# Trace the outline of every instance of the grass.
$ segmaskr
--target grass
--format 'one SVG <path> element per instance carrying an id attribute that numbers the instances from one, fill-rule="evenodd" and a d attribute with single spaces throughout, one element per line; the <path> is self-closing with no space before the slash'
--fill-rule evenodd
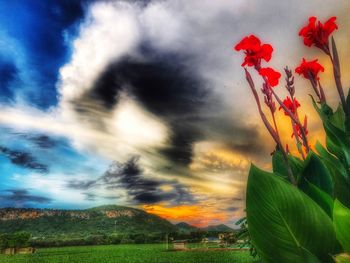
<path id="1" fill-rule="evenodd" d="M 95 262 L 102 263 L 113 262 L 124 263 L 195 263 L 199 262 L 204 263 L 224 263 L 228 262 L 247 263 L 257 262 L 245 251 L 181 251 L 177 252 L 173 251 L 166 251 L 164 245 L 156 244 L 147 244 L 143 245 L 120 245 L 98 246 L 65 247 L 59 248 L 54 248 L 38 249 L 35 254 L 27 255 L 13 255 L 15 256 L 0 255 L 0 263 L 57 263 L 81 263 L 79 262 L 90 263 Z"/>

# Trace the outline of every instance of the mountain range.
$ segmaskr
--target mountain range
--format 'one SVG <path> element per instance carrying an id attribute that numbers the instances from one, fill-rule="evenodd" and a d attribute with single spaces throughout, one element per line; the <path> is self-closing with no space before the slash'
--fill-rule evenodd
<path id="1" fill-rule="evenodd" d="M 194 226 L 191 225 L 185 222 L 182 222 L 175 225 L 180 233 L 202 232 L 232 232 L 235 230 L 224 224 L 214 225 L 213 225 L 201 228 Z"/>
<path id="2" fill-rule="evenodd" d="M 122 206 L 110 205 L 106 205 L 83 210 L 40 209 L 30 208 L 4 208 L 0 209 L 0 233 L 11 233 L 19 231 L 25 231 L 29 232 L 34 236 L 61 236 L 65 235 L 76 236 L 82 236 L 90 234 L 107 234 L 116 233 L 120 234 L 141 233 L 145 234 L 168 233 L 188 233 L 200 231 L 211 232 L 229 232 L 234 230 L 225 225 L 209 226 L 205 228 L 199 228 L 182 222 L 175 225 L 157 215 L 151 214 L 139 209 Z"/>

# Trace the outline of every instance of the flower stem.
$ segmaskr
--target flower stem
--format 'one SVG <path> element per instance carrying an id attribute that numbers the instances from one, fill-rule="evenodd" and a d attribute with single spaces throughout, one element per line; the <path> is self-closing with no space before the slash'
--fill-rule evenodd
<path id="1" fill-rule="evenodd" d="M 332 39 L 332 56 L 330 53 L 328 54 L 331 60 L 333 67 L 333 72 L 337 90 L 340 98 L 343 109 L 347 117 L 349 117 L 349 111 L 347 106 L 345 97 L 342 85 L 341 79 L 341 75 L 339 58 L 335 42 L 333 36 Z"/>
<path id="2" fill-rule="evenodd" d="M 276 143 L 281 151 L 287 168 L 288 176 L 289 179 L 292 184 L 296 186 L 297 184 L 296 180 L 294 176 L 288 160 L 288 157 L 285 150 L 281 144 L 280 138 L 279 137 L 277 133 L 273 128 L 267 119 L 266 116 L 262 110 L 262 109 L 258 94 L 256 90 L 255 86 L 250 74 L 246 68 L 245 67 L 245 72 L 247 81 L 250 87 L 256 102 L 260 116 L 265 126 Z M 276 123 L 275 122 L 275 127 L 277 127 Z"/>
<path id="3" fill-rule="evenodd" d="M 301 147 L 301 143 L 297 134 L 297 129 L 296 131 L 295 122 L 294 124 L 292 120 L 291 119 L 291 124 L 293 129 L 293 133 L 295 138 L 298 151 L 302 157 L 303 159 L 304 160 L 305 160 L 305 156 L 303 151 Z"/>
<path id="4" fill-rule="evenodd" d="M 288 114 L 295 124 L 299 126 L 302 137 L 303 143 L 307 153 L 310 149 L 309 147 L 307 138 L 303 127 L 300 122 L 294 115 L 284 104 L 274 91 L 275 90 L 271 89 L 272 93 L 276 99 L 277 101 L 280 105 Z"/>

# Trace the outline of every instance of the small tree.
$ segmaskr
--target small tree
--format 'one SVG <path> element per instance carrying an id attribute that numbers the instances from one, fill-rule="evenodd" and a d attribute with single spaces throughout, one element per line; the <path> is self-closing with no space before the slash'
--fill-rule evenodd
<path id="1" fill-rule="evenodd" d="M 29 246 L 29 240 L 31 236 L 31 234 L 27 232 L 21 231 L 22 232 L 18 232 L 11 234 L 1 234 L 0 237 L 0 247 L 1 249 L 6 248 L 16 248 Z"/>

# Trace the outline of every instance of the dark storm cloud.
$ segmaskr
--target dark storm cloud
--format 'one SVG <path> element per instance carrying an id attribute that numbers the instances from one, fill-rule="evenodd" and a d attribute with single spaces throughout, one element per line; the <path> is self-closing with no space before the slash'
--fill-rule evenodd
<path id="1" fill-rule="evenodd" d="M 161 185 L 158 181 L 150 179 L 145 179 L 143 176 L 143 170 L 139 167 L 138 163 L 139 157 L 134 157 L 130 159 L 125 163 L 121 163 L 115 162 L 111 164 L 109 168 L 104 174 L 101 178 L 105 184 L 112 188 L 121 186 L 132 191 L 140 189 L 147 191 L 154 191 Z"/>
<path id="2" fill-rule="evenodd" d="M 133 157 L 123 164 L 115 162 L 116 163 L 111 164 L 109 168 L 101 178 L 109 189 L 118 188 L 124 188 L 132 199 L 138 203 L 156 203 L 162 201 L 168 201 L 176 203 L 181 203 L 194 202 L 194 198 L 186 187 L 174 180 L 159 180 L 146 178 L 143 171 L 138 164 L 138 157 Z M 165 191 L 160 188 L 163 186 L 167 186 L 172 189 L 168 191 Z"/>
<path id="3" fill-rule="evenodd" d="M 253 125 L 245 124 L 246 120 L 238 117 L 233 118 L 225 113 L 218 113 L 214 116 L 208 116 L 205 118 L 203 118 L 199 124 L 202 128 L 206 126 L 211 128 L 205 130 L 205 136 L 208 138 L 218 138 L 225 143 L 226 147 L 234 151 L 242 154 L 248 156 L 258 156 L 267 152 L 268 144 L 264 140 L 261 134 L 257 125 Z"/>
<path id="4" fill-rule="evenodd" d="M 145 175 L 143 170 L 138 163 L 139 157 L 132 157 L 126 163 L 113 162 L 102 176 L 95 180 L 83 181 L 73 180 L 67 183 L 67 187 L 75 189 L 84 190 L 92 189 L 98 185 L 110 190 L 117 189 L 124 189 L 133 202 L 138 203 L 155 203 L 163 201 L 168 201 L 172 203 L 184 203 L 195 202 L 194 196 L 189 192 L 188 188 L 181 184 L 175 180 L 163 180 L 151 179 L 151 177 Z M 170 190 L 163 190 L 162 186 L 167 186 Z M 88 199 L 90 197 L 86 194 Z M 109 197 L 114 199 L 116 197 Z"/>
<path id="5" fill-rule="evenodd" d="M 7 189 L 9 190 L 5 190 L 6 194 L 1 194 L 0 196 L 1 206 L 13 206 L 24 205 L 27 203 L 35 203 L 42 204 L 47 203 L 52 201 L 52 199 L 47 197 L 40 196 L 31 194 L 25 189 Z"/>
<path id="6" fill-rule="evenodd" d="M 58 145 L 57 141 L 46 135 L 40 134 L 24 134 L 23 137 L 32 142 L 39 147 L 45 149 L 53 148 Z"/>
<path id="7" fill-rule="evenodd" d="M 200 140 L 200 128 L 193 121 L 197 119 L 205 105 L 208 98 L 209 94 L 205 80 L 201 78 L 191 64 L 193 64 L 192 58 L 169 53 L 163 53 L 145 48 L 141 48 L 142 58 L 128 56 L 108 66 L 106 70 L 99 76 L 92 89 L 88 91 L 80 101 L 75 102 L 77 111 L 83 115 L 88 113 L 89 109 L 83 105 L 88 101 L 97 101 L 98 104 L 102 104 L 107 111 L 112 109 L 118 102 L 118 98 L 121 92 L 125 92 L 135 98 L 148 111 L 154 114 L 167 124 L 171 133 L 168 147 L 160 150 L 161 153 L 177 164 L 187 165 L 190 163 L 192 155 L 192 145 L 195 141 Z"/>
<path id="8" fill-rule="evenodd" d="M 43 173 L 47 173 L 49 170 L 48 166 L 42 163 L 38 162 L 34 156 L 32 156 L 32 154 L 28 152 L 16 150 L 13 150 L 3 146 L 0 146 L 0 155 L 1 153 L 4 155 L 8 158 L 10 159 L 11 163 L 12 163 L 21 167 L 34 170 Z"/>

